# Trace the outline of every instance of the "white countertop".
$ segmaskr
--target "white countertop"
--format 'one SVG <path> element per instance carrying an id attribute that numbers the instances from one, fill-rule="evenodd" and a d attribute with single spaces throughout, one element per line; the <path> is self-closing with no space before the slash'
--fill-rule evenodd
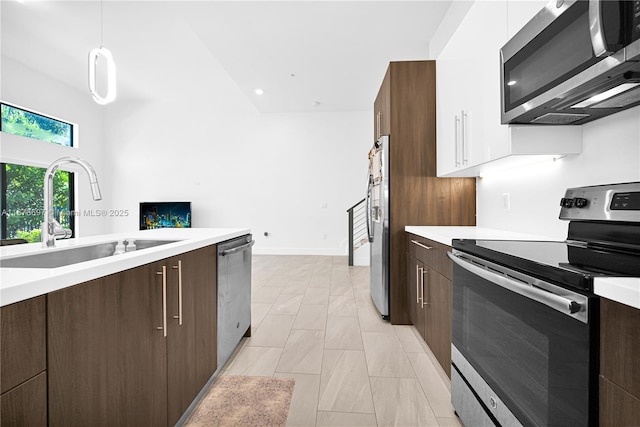
<path id="1" fill-rule="evenodd" d="M 552 241 L 557 240 L 552 237 L 536 235 L 524 233 L 473 226 L 406 226 L 405 231 L 446 245 L 451 246 L 453 239 L 480 239 L 503 240 L 521 240 Z"/>
<path id="2" fill-rule="evenodd" d="M 605 278 L 601 277 L 596 277 L 594 280 L 594 292 L 598 295 L 625 305 L 640 309 L 640 278 L 618 277 L 609 277 Z"/>
<path id="3" fill-rule="evenodd" d="M 0 268 L 0 306 L 6 305 L 44 294 L 70 286 L 112 274 L 227 240 L 250 233 L 250 229 L 238 228 L 210 228 L 170 229 L 165 229 L 137 231 L 56 241 L 56 248 L 45 249 L 38 243 L 0 247 L 0 258 L 9 258 L 19 255 L 35 254 L 44 251 L 52 251 L 75 247 L 81 247 L 103 242 L 110 242 L 123 239 L 180 240 L 172 243 L 112 256 L 55 268 Z"/>
<path id="4" fill-rule="evenodd" d="M 450 246 L 453 239 L 479 239 L 502 240 L 525 240 L 548 241 L 560 241 L 565 239 L 556 239 L 549 237 L 528 234 L 473 226 L 406 226 L 404 231 Z M 640 309 L 640 278 L 616 277 L 595 277 L 594 282 L 594 293 L 598 295 L 635 308 Z"/>

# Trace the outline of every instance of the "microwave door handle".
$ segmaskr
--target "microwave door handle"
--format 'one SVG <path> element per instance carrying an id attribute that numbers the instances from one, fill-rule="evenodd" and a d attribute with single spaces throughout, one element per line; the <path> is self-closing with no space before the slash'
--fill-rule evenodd
<path id="1" fill-rule="evenodd" d="M 577 314 L 582 308 L 581 304 L 548 291 L 529 285 L 490 271 L 464 260 L 448 251 L 447 256 L 457 265 L 473 274 L 513 292 L 546 305 L 549 307 L 565 314 L 572 315 Z M 583 321 L 579 316 L 579 320 Z M 584 321 L 586 324 L 586 317 Z"/>
<path id="2" fill-rule="evenodd" d="M 609 50 L 605 39 L 602 18 L 602 0 L 589 0 L 589 10 L 588 12 L 591 41 L 594 53 L 596 57 L 608 56 L 614 52 Z"/>

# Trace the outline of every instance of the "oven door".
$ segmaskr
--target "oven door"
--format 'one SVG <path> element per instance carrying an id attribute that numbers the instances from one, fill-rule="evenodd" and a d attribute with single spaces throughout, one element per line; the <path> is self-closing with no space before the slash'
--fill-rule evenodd
<path id="1" fill-rule="evenodd" d="M 453 364 L 457 376 L 464 378 L 463 385 L 473 390 L 468 396 L 477 397 L 485 411 L 495 424 L 537 426 L 584 426 L 597 424 L 597 337 L 596 333 L 597 299 L 587 297 L 508 269 L 494 263 L 454 250 L 450 257 L 454 261 L 453 282 Z M 452 382 L 452 400 L 455 406 L 469 406 L 457 400 L 456 382 Z M 502 403 L 517 422 L 499 414 Z M 474 376 L 479 376 L 482 386 L 477 385 Z M 462 417 L 465 424 L 478 424 Z M 465 409 L 456 407 L 458 412 Z"/>

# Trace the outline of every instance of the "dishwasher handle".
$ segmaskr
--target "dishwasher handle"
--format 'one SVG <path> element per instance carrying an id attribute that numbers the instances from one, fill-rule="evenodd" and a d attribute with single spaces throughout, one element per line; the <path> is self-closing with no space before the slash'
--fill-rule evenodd
<path id="1" fill-rule="evenodd" d="M 253 240 L 248 243 L 229 249 L 224 250 L 220 252 L 220 256 L 225 256 L 230 255 L 250 249 L 255 243 L 255 240 Z"/>

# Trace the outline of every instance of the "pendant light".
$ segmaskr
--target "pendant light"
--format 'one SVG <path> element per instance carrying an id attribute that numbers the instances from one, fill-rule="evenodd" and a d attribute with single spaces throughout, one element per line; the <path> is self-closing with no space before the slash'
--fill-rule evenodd
<path id="1" fill-rule="evenodd" d="M 90 91 L 95 102 L 102 105 L 105 105 L 115 100 L 116 96 L 116 68 L 113 56 L 109 50 L 102 46 L 103 42 L 103 4 L 102 0 L 100 2 L 100 20 L 101 42 L 100 47 L 92 49 L 89 54 L 89 85 Z M 96 88 L 96 66 L 100 56 L 106 61 L 107 79 L 107 92 L 105 96 L 100 95 Z"/>

